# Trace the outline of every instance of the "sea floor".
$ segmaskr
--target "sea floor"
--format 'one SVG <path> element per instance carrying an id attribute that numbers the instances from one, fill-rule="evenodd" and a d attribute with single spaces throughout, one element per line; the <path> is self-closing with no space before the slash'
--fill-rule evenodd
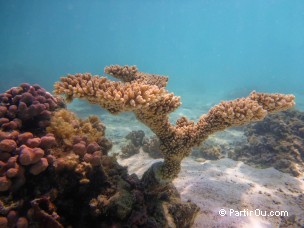
<path id="1" fill-rule="evenodd" d="M 190 200 L 198 205 L 201 210 L 194 223 L 194 227 L 288 227 L 288 224 L 293 224 L 289 227 L 298 227 L 294 224 L 298 224 L 304 225 L 304 176 L 296 177 L 281 172 L 273 168 L 262 169 L 254 168 L 239 161 L 235 161 L 225 157 L 219 160 L 213 161 L 195 158 L 190 156 L 182 161 L 182 169 L 178 177 L 173 181 L 184 201 Z M 121 154 L 121 146 L 126 143 L 125 135 L 134 130 L 143 130 L 148 137 L 154 135 L 149 129 L 139 122 L 136 119 L 132 113 L 126 113 L 113 116 L 99 109 L 80 102 L 73 102 L 68 108 L 83 117 L 88 115 L 88 113 L 98 115 L 106 126 L 106 136 L 110 138 L 113 143 L 113 147 L 110 153 L 117 154 Z M 136 173 L 139 177 L 154 163 L 162 159 L 153 159 L 141 150 L 140 153 L 126 159 L 117 158 L 120 164 L 128 167 L 129 174 Z M 198 101 L 195 105 L 185 105 L 172 114 L 171 119 L 173 123 L 180 116 L 184 115 L 193 120 L 197 120 L 201 114 L 205 113 L 215 104 Z M 208 143 L 229 145 L 233 150 L 233 144 L 238 141 L 247 140 L 241 129 L 229 129 L 214 135 L 208 139 Z M 223 216 L 219 215 L 219 211 L 227 213 Z"/>
<path id="2" fill-rule="evenodd" d="M 234 161 L 228 158 L 225 158 L 215 161 L 196 162 L 193 158 L 189 157 L 182 162 L 182 170 L 178 177 L 174 182 L 184 201 L 190 200 L 198 205 L 201 210 L 196 219 L 193 227 L 278 227 L 282 222 L 280 217 L 285 217 L 290 223 L 294 225 L 296 220 L 303 224 L 304 218 L 304 199 L 303 195 L 304 189 L 304 182 L 303 178 L 296 178 L 272 168 L 262 169 L 257 169 L 249 166 L 241 162 Z M 139 152 L 141 154 L 119 161 L 121 165 L 128 166 L 129 173 L 135 173 L 140 177 L 150 165 L 158 160 L 152 159 L 144 152 Z M 218 214 L 224 210 L 226 213 L 223 217 Z M 272 212 L 277 216 L 270 216 Z"/>

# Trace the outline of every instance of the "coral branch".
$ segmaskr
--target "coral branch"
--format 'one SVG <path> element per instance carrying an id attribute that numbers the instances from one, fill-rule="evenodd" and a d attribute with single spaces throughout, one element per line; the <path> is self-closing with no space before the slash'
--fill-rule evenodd
<path id="1" fill-rule="evenodd" d="M 217 131 L 223 130 L 229 127 L 242 125 L 254 121 L 262 120 L 269 112 L 273 112 L 285 110 L 294 105 L 294 96 L 292 95 L 259 93 L 253 92 L 247 97 L 229 101 L 224 101 L 210 109 L 208 113 L 201 116 L 199 120 L 196 124 L 185 117 L 180 118 L 173 126 L 169 121 L 168 114 L 172 112 L 180 106 L 180 98 L 164 89 L 167 83 L 167 77 L 139 72 L 135 66 L 120 66 L 116 65 L 105 68 L 105 72 L 121 80 L 121 82 L 111 81 L 104 77 L 93 76 L 87 73 L 83 74 L 69 75 L 66 77 L 61 78 L 61 82 L 55 82 L 55 94 L 65 94 L 68 100 L 75 98 L 81 98 L 86 99 L 90 102 L 99 105 L 114 114 L 126 111 L 133 111 L 139 120 L 149 127 L 160 139 L 160 148 L 161 152 L 164 156 L 164 163 L 161 165 L 159 179 L 171 181 L 179 174 L 181 160 L 190 154 L 191 148 L 200 144 L 211 134 Z"/>

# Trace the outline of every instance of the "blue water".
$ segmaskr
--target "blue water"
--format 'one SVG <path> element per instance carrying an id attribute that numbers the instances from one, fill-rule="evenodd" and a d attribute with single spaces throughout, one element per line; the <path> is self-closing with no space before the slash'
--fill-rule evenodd
<path id="1" fill-rule="evenodd" d="M 192 99 L 213 100 L 229 99 L 245 95 L 252 90 L 272 92 L 295 93 L 300 108 L 304 108 L 304 0 L 212 0 L 192 0 L 188 1 L 176 0 L 156 0 L 152 1 L 128 0 L 102 0 L 98 1 L 64 0 L 43 1 L 39 0 L 12 0 L 8 1 L 0 0 L 0 93 L 22 82 L 38 83 L 52 92 L 52 84 L 67 73 L 88 72 L 101 75 L 106 64 L 122 64 L 137 65 L 139 69 L 146 72 L 162 74 L 171 76 L 168 89 L 183 97 L 184 103 L 191 102 Z"/>

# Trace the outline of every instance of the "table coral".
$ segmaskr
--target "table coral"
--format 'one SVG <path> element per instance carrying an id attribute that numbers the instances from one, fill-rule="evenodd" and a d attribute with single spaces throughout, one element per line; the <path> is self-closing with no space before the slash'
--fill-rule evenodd
<path id="1" fill-rule="evenodd" d="M 229 127 L 242 125 L 254 121 L 262 120 L 268 113 L 285 110 L 294 105 L 294 95 L 270 94 L 253 92 L 247 97 L 229 101 L 224 101 L 210 109 L 208 113 L 201 116 L 199 120 L 196 124 L 184 117 L 177 120 L 176 125 L 172 125 L 169 121 L 168 115 L 175 110 L 181 105 L 180 97 L 168 92 L 165 88 L 168 78 L 163 76 L 139 72 L 135 66 L 120 66 L 116 65 L 105 68 L 105 72 L 121 80 L 122 81 L 111 81 L 105 77 L 93 76 L 89 73 L 83 74 L 70 75 L 61 78 L 60 82 L 55 83 L 55 94 L 62 94 L 66 95 L 66 99 L 70 101 L 74 98 L 80 98 L 88 100 L 90 103 L 97 104 L 106 109 L 113 114 L 128 111 L 133 111 L 138 119 L 150 128 L 158 137 L 160 141 L 160 150 L 164 157 L 164 162 L 159 166 L 154 167 L 156 174 L 160 180 L 167 180 L 169 182 L 177 176 L 180 170 L 180 165 L 183 158 L 189 155 L 192 147 L 197 146 L 205 140 L 211 134 L 217 131 L 223 130 Z"/>

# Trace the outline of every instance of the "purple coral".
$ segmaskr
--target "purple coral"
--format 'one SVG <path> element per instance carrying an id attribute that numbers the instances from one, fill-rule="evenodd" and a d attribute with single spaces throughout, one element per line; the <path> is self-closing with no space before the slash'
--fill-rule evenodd
<path id="1" fill-rule="evenodd" d="M 0 192 L 9 190 L 13 191 L 17 190 L 26 182 L 24 172 L 26 172 L 37 175 L 46 170 L 49 164 L 49 155 L 48 149 L 56 145 L 56 140 L 52 134 L 45 135 L 45 129 L 49 124 L 51 118 L 52 112 L 56 109 L 64 106 L 61 99 L 53 96 L 44 89 L 37 85 L 32 86 L 26 83 L 22 83 L 19 87 L 14 87 L 0 95 L 0 183 Z"/>
<path id="2" fill-rule="evenodd" d="M 1 131 L 3 133 L 0 138 L 0 192 L 10 190 L 17 190 L 26 182 L 24 174 L 25 170 L 33 175 L 37 175 L 44 171 L 49 167 L 49 163 L 53 163 L 50 158 L 49 152 L 46 153 L 47 150 L 56 144 L 52 143 L 56 140 L 53 136 L 49 135 L 41 137 L 33 137 L 33 134 L 29 132 L 25 132 L 21 134 L 16 134 L 12 137 L 10 133 L 5 132 Z M 43 150 L 40 144 L 44 140 L 44 145 Z M 42 139 L 46 137 L 48 139 Z"/>
<path id="3" fill-rule="evenodd" d="M 50 119 L 51 113 L 50 111 L 53 111 L 57 108 L 62 106 L 62 100 L 56 97 L 54 97 L 44 89 L 37 85 L 32 86 L 26 83 L 22 83 L 19 87 L 14 87 L 2 94 L 0 94 L 0 101 L 1 105 L 0 112 L 0 127 L 5 128 L 14 129 L 21 128 L 20 120 L 24 125 L 28 126 L 32 125 L 40 127 L 46 127 Z"/>

